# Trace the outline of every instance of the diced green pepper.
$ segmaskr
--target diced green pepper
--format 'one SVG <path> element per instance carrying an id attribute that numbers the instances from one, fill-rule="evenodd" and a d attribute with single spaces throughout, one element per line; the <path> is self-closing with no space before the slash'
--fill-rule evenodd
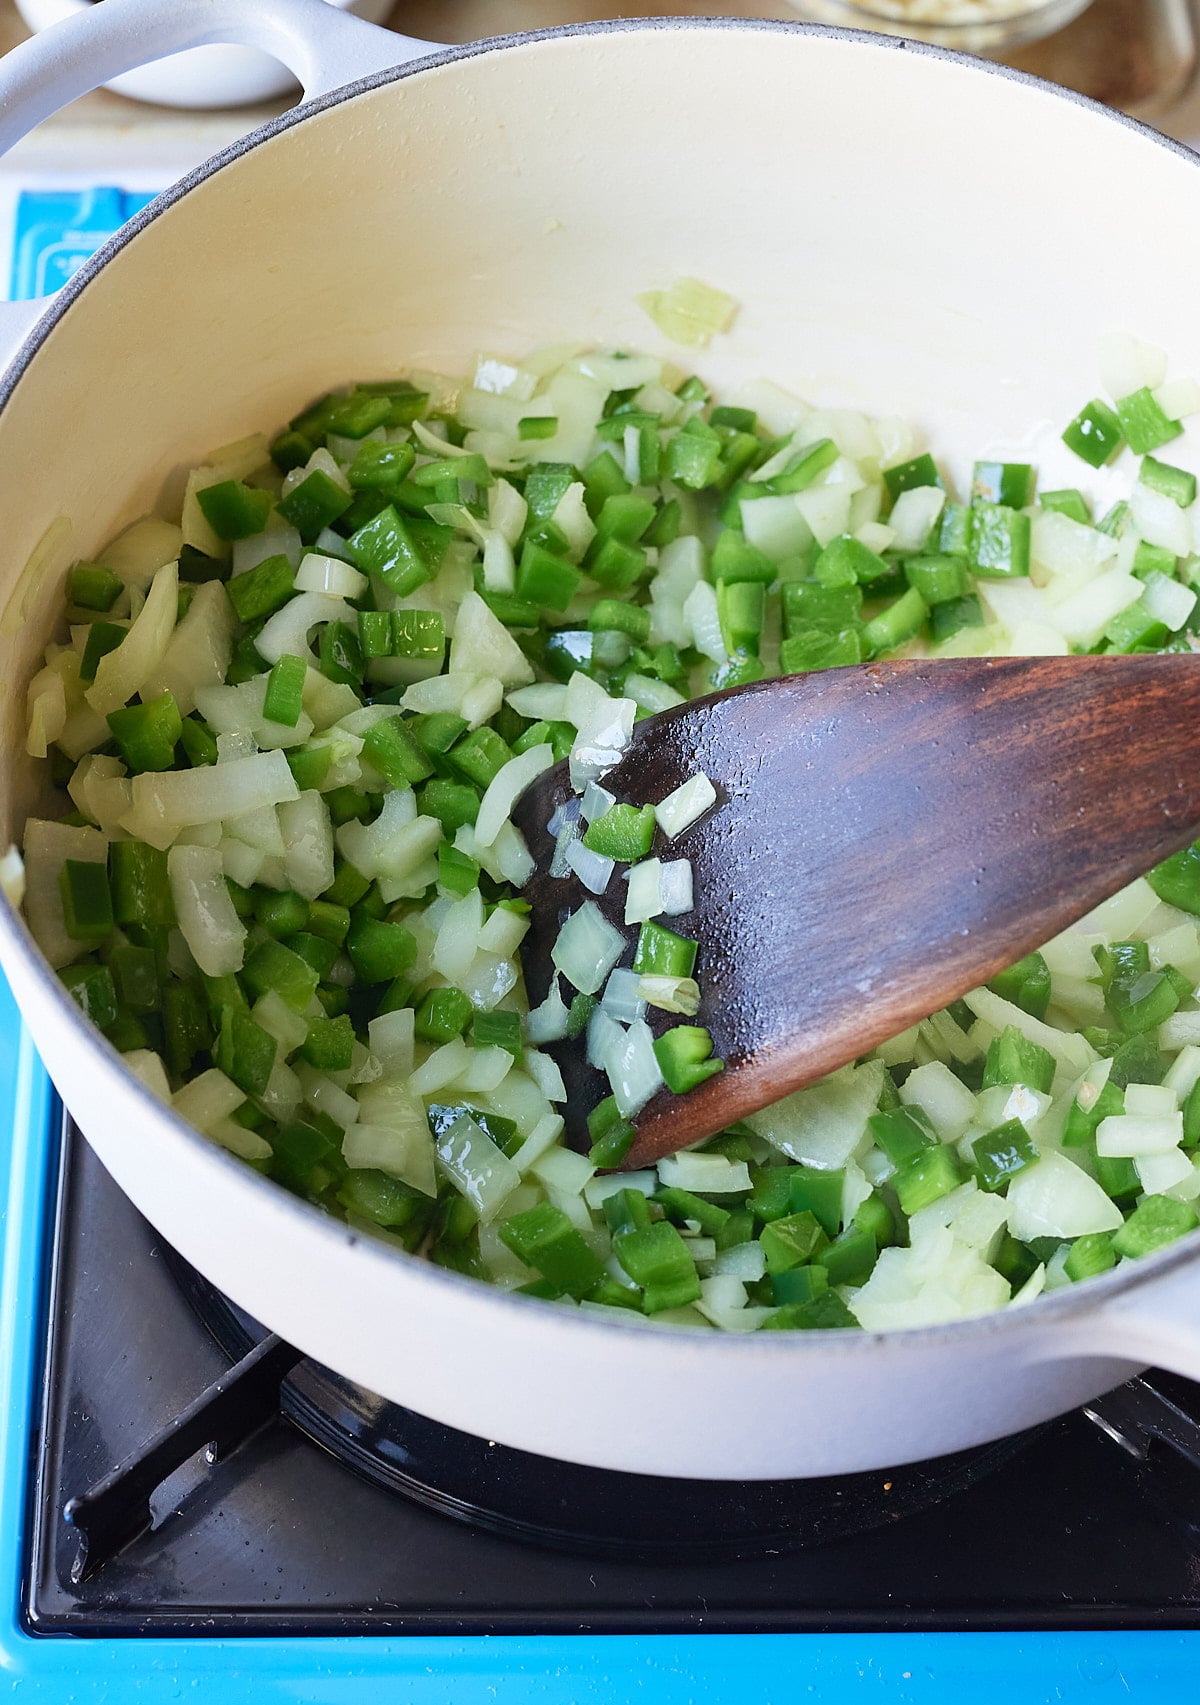
<path id="1" fill-rule="evenodd" d="M 74 940 L 89 943 L 101 942 L 111 934 L 114 926 L 112 899 L 106 865 L 101 861 L 79 861 L 67 859 L 59 871 L 59 886 L 63 909 L 63 920 L 68 934 Z"/>
<path id="2" fill-rule="evenodd" d="M 1072 451 L 1094 468 L 1100 468 L 1113 459 L 1125 441 L 1121 419 L 1099 398 L 1090 401 L 1068 425 L 1062 434 L 1062 439 Z"/>
<path id="3" fill-rule="evenodd" d="M 1168 418 L 1148 387 L 1144 387 L 1116 401 L 1116 413 L 1125 438 L 1136 455 L 1151 452 L 1180 435 L 1183 429 L 1181 424 Z"/>
<path id="4" fill-rule="evenodd" d="M 196 494 L 197 501 L 206 521 L 218 537 L 225 541 L 241 540 L 258 534 L 265 528 L 271 507 L 271 497 L 267 491 L 251 488 L 239 480 L 228 480 L 200 489 Z"/>
<path id="5" fill-rule="evenodd" d="M 1195 1208 L 1190 1204 L 1159 1195 L 1151 1195 L 1144 1198 L 1112 1237 L 1112 1248 L 1118 1256 L 1138 1258 L 1164 1247 L 1195 1228 L 1200 1222 Z"/>
<path id="6" fill-rule="evenodd" d="M 283 606 L 294 593 L 294 572 L 287 557 L 281 554 L 268 558 L 243 574 L 234 577 L 227 584 L 226 590 L 239 620 L 246 623 L 259 621 Z"/>

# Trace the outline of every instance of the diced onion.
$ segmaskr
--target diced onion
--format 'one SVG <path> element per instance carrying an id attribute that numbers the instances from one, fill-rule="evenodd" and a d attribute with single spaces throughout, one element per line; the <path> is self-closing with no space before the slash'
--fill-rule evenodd
<path id="1" fill-rule="evenodd" d="M 1183 1116 L 1181 1112 L 1174 1112 L 1163 1117 L 1120 1115 L 1107 1117 L 1101 1121 L 1096 1130 L 1096 1153 L 1103 1158 L 1133 1158 L 1146 1155 L 1167 1153 L 1181 1144 L 1183 1137 Z"/>
<path id="2" fill-rule="evenodd" d="M 506 702 L 520 715 L 536 721 L 541 720 L 554 721 L 563 720 L 566 706 L 567 688 L 565 684 L 550 682 L 542 682 L 510 690 L 506 695 Z"/>
<path id="3" fill-rule="evenodd" d="M 601 1001 L 601 1009 L 613 1020 L 627 1025 L 644 1017 L 647 1001 L 639 991 L 640 975 L 629 969 L 616 968 L 609 974 Z"/>
<path id="4" fill-rule="evenodd" d="M 20 853 L 15 846 L 11 846 L 0 857 L 0 890 L 15 909 L 20 909 L 24 899 L 26 888 L 25 867 Z"/>
<path id="5" fill-rule="evenodd" d="M 1143 1154 L 1135 1158 L 1135 1167 L 1143 1189 L 1147 1195 L 1161 1194 L 1182 1184 L 1193 1176 L 1193 1166 L 1189 1156 L 1174 1148 L 1163 1152 Z"/>
<path id="6" fill-rule="evenodd" d="M 624 1027 L 603 1008 L 599 1007 L 592 1014 L 588 1022 L 586 1055 L 588 1064 L 597 1069 L 604 1069 L 610 1050 L 622 1046 L 625 1034 Z"/>
<path id="7" fill-rule="evenodd" d="M 1145 387 L 1152 390 L 1162 385 L 1166 377 L 1167 357 L 1163 350 L 1125 332 L 1113 331 L 1102 334 L 1098 342 L 1098 367 L 1102 386 L 1114 400 L 1120 400 Z"/>
<path id="8" fill-rule="evenodd" d="M 683 619 L 692 637 L 692 643 L 701 654 L 717 664 L 727 662 L 728 655 L 722 632 L 715 590 L 708 582 L 700 581 L 692 589 L 684 600 L 682 609 Z"/>
<path id="9" fill-rule="evenodd" d="M 482 950 L 507 958 L 515 955 L 531 924 L 528 916 L 523 916 L 503 905 L 496 905 L 479 933 L 478 946 Z"/>
<path id="10" fill-rule="evenodd" d="M 557 977 L 554 977 L 545 1001 L 529 1013 L 525 1021 L 524 1028 L 526 1039 L 535 1046 L 563 1039 L 567 1036 L 569 1009 L 562 998 Z"/>
<path id="11" fill-rule="evenodd" d="M 492 1220 L 521 1180 L 521 1174 L 471 1117 L 465 1112 L 435 1139 L 438 1167 L 476 1210 L 483 1223 Z"/>
<path id="12" fill-rule="evenodd" d="M 289 887 L 309 901 L 313 901 L 333 883 L 335 873 L 333 833 L 328 809 L 319 793 L 308 789 L 295 801 L 281 803 L 277 808 L 278 821 L 285 848 L 284 854 Z"/>
<path id="13" fill-rule="evenodd" d="M 505 821 L 509 818 L 516 801 L 534 779 L 555 762 L 553 748 L 549 743 L 530 747 L 503 764 L 488 786 L 481 802 L 475 825 L 476 838 L 482 846 L 491 846 Z"/>
<path id="14" fill-rule="evenodd" d="M 586 901 L 570 916 L 559 931 L 551 955 L 552 961 L 564 977 L 581 993 L 592 994 L 598 991 L 625 949 L 625 939 L 605 918 L 593 901 Z"/>
<path id="15" fill-rule="evenodd" d="M 342 1145 L 342 1155 L 349 1168 L 371 1168 L 384 1172 L 426 1195 L 432 1197 L 437 1194 L 433 1146 L 423 1104 L 413 1096 L 411 1116 L 407 1121 L 385 1125 L 358 1123 L 347 1126 Z"/>
<path id="16" fill-rule="evenodd" d="M 198 967 L 208 976 L 219 977 L 239 971 L 243 963 L 246 929 L 234 908 L 225 879 L 219 851 L 199 846 L 174 846 L 168 855 L 168 875 L 179 926 Z"/>
<path id="17" fill-rule="evenodd" d="M 567 1093 L 560 1068 L 550 1055 L 529 1048 L 523 1056 L 526 1069 L 550 1102 L 561 1102 L 567 1101 Z"/>
<path id="18" fill-rule="evenodd" d="M 654 974 L 644 974 L 638 978 L 638 990 L 646 1002 L 659 1010 L 691 1017 L 698 1013 L 700 1002 L 700 988 L 692 977 L 667 976 Z"/>
<path id="19" fill-rule="evenodd" d="M 662 862 L 655 858 L 640 860 L 626 872 L 627 890 L 624 912 L 624 922 L 628 925 L 638 924 L 661 915 L 664 909 L 662 886 Z"/>
<path id="20" fill-rule="evenodd" d="M 1141 538 L 1178 556 L 1189 555 L 1192 547 L 1192 533 L 1189 516 L 1169 495 L 1152 489 L 1139 481 L 1133 486 L 1129 501 L 1134 525 Z"/>
<path id="21" fill-rule="evenodd" d="M 131 624 L 123 641 L 99 660 L 94 681 L 85 694 L 89 706 L 97 715 L 106 716 L 136 697 L 160 665 L 175 627 L 178 604 L 178 573 L 176 564 L 170 562 L 157 572 L 142 610 Z"/>
<path id="22" fill-rule="evenodd" d="M 664 862 L 661 866 L 661 897 L 663 914 L 672 917 L 684 915 L 694 909 L 693 874 L 691 862 L 687 858 Z"/>
<path id="23" fill-rule="evenodd" d="M 1192 377 L 1168 381 L 1152 389 L 1154 400 L 1170 420 L 1182 420 L 1200 411 L 1200 383 Z"/>
<path id="24" fill-rule="evenodd" d="M 385 1072 L 403 1077 L 412 1072 L 414 1051 L 414 1009 L 409 1007 L 396 1009 L 369 1021 L 368 1034 L 371 1053 L 382 1063 Z"/>
<path id="25" fill-rule="evenodd" d="M 450 906 L 438 930 L 433 953 L 433 968 L 450 983 L 455 984 L 467 973 L 478 950 L 479 937 L 483 922 L 483 901 L 479 889 L 475 888 Z"/>
<path id="26" fill-rule="evenodd" d="M 751 1188 L 749 1169 L 745 1162 L 732 1160 L 721 1154 L 690 1153 L 685 1151 L 659 1160 L 658 1172 L 661 1185 L 677 1187 L 695 1194 L 742 1194 Z"/>
<path id="27" fill-rule="evenodd" d="M 461 674 L 495 677 L 505 687 L 519 687 L 533 682 L 533 670 L 517 643 L 478 593 L 471 591 L 466 595 L 458 609 L 450 652 L 449 671 L 451 675 Z"/>
<path id="28" fill-rule="evenodd" d="M 105 863 L 108 855 L 108 840 L 97 829 L 30 817 L 26 823 L 24 835 L 24 866 L 26 878 L 25 910 L 32 933 L 43 953 L 56 970 L 73 962 L 84 950 L 84 945 L 70 936 L 66 930 L 59 884 L 60 873 L 66 861 Z"/>
<path id="29" fill-rule="evenodd" d="M 181 715 L 188 716 L 195 706 L 197 691 L 204 687 L 217 688 L 224 682 L 230 664 L 236 623 L 232 606 L 220 581 L 210 581 L 196 588 L 187 612 L 175 628 L 157 665 L 144 680 L 140 689 L 142 698 L 148 701 L 170 690 Z"/>
<path id="30" fill-rule="evenodd" d="M 310 551 L 302 558 L 295 577 L 296 592 L 311 592 L 349 599 L 359 599 L 368 587 L 367 577 L 351 565 L 333 557 Z"/>
<path id="31" fill-rule="evenodd" d="M 123 825 L 132 834 L 161 847 L 169 846 L 181 829 L 299 798 L 299 791 L 283 753 L 276 751 L 189 771 L 144 772 L 133 779 L 133 806 Z"/>
<path id="32" fill-rule="evenodd" d="M 315 627 L 339 621 L 355 624 L 357 615 L 345 599 L 318 592 L 304 592 L 292 598 L 267 620 L 255 638 L 255 647 L 266 663 L 273 664 L 285 655 L 308 656 L 310 651 L 310 634 Z"/>
<path id="33" fill-rule="evenodd" d="M 134 1049 L 123 1053 L 123 1062 L 138 1080 L 162 1101 L 167 1104 L 171 1103 L 172 1097 L 166 1068 L 159 1054 L 149 1049 Z"/>
<path id="34" fill-rule="evenodd" d="M 575 804 L 584 821 L 590 824 L 602 816 L 617 803 L 616 796 L 596 782 L 589 782 L 580 801 L 570 801 L 565 803 Z"/>
<path id="35" fill-rule="evenodd" d="M 1009 1228 L 1013 1237 L 1027 1242 L 1040 1237 L 1074 1238 L 1094 1232 L 1115 1231 L 1124 1222 L 1121 1212 L 1096 1182 L 1063 1154 L 1051 1151 L 1017 1173 L 1010 1184 L 1007 1197 Z"/>
<path id="36" fill-rule="evenodd" d="M 173 1110 L 203 1132 L 219 1119 L 226 1118 L 245 1102 L 246 1096 L 225 1074 L 215 1068 L 210 1068 L 181 1087 L 172 1100 Z"/>
<path id="37" fill-rule="evenodd" d="M 633 1118 L 663 1084 L 663 1076 L 654 1051 L 652 1034 L 647 1024 L 640 1019 L 630 1026 L 620 1044 L 609 1049 L 604 1063 L 618 1110 L 624 1118 Z"/>
<path id="38" fill-rule="evenodd" d="M 925 545 L 934 522 L 938 519 L 945 504 L 947 494 L 938 487 L 922 486 L 902 492 L 897 498 L 887 521 L 893 533 L 893 549 L 900 552 L 920 551 Z"/>
<path id="39" fill-rule="evenodd" d="M 666 289 L 646 292 L 635 298 L 665 337 L 677 343 L 695 346 L 706 346 L 714 334 L 728 331 L 739 308 L 736 300 L 718 289 L 691 278 L 679 278 Z M 614 386 L 625 381 L 612 380 Z"/>
<path id="40" fill-rule="evenodd" d="M 614 861 L 609 857 L 599 854 L 584 846 L 581 839 L 572 838 L 565 847 L 564 857 L 566 863 L 588 891 L 599 896 L 605 892 L 615 867 Z"/>
<path id="41" fill-rule="evenodd" d="M 689 779 L 654 807 L 656 820 L 665 835 L 670 839 L 676 838 L 701 818 L 717 801 L 716 790 L 708 777 L 702 773 Z"/>

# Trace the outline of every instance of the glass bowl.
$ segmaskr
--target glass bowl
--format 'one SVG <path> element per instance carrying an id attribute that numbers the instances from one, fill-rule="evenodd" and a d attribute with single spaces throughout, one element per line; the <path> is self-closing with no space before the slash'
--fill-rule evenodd
<path id="1" fill-rule="evenodd" d="M 1040 39 L 1064 27 L 1087 8 L 1092 0 L 860 0 L 790 0 L 798 12 L 814 21 L 901 36 L 975 54 L 990 54 Z"/>

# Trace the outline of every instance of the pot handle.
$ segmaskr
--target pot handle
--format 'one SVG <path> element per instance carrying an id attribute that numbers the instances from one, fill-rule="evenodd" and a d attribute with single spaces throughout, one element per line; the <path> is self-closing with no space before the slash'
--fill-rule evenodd
<path id="1" fill-rule="evenodd" d="M 4 154 L 40 122 L 79 97 L 123 73 L 187 49 L 217 44 L 235 44 L 261 49 L 281 61 L 301 83 L 306 101 L 312 101 L 349 82 L 440 51 L 438 45 L 412 39 L 372 25 L 321 0 L 178 0 L 106 0 L 41 32 L 0 58 L 0 155 Z M 30 302 L 0 303 L 0 356 L 13 354 L 45 311 L 47 299 Z"/>
<path id="2" fill-rule="evenodd" d="M 1155 1366 L 1200 1383 L 1200 1263 L 1195 1256 L 1190 1260 L 1184 1258 L 1162 1275 L 1147 1274 L 1146 1278 L 1091 1313 L 1081 1317 L 1069 1333 L 1066 1345 L 1059 1338 L 1055 1353 L 1058 1358 L 1064 1353 L 1122 1359 L 1142 1366 Z"/>

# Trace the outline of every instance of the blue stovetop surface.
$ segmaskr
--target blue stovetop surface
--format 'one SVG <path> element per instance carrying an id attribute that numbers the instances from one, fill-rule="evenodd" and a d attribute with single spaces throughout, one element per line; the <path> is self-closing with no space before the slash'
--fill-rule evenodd
<path id="1" fill-rule="evenodd" d="M 726 1635 L 430 1638 L 104 1640 L 28 1636 L 18 1617 L 25 1540 L 27 1456 L 43 1322 L 42 1277 L 49 1203 L 52 1090 L 0 977 L 0 1168 L 8 1173 L 0 1245 L 0 1691 L 30 1705 L 158 1705 L 184 1700 L 200 1705 L 396 1705 L 690 1705 L 822 1705 L 867 1699 L 893 1705 L 1169 1705 L 1200 1696 L 1200 1634 L 1174 1633 Z M 14 223 L 10 294 L 25 297 L 59 284 L 147 196 L 90 188 L 20 195 Z"/>

